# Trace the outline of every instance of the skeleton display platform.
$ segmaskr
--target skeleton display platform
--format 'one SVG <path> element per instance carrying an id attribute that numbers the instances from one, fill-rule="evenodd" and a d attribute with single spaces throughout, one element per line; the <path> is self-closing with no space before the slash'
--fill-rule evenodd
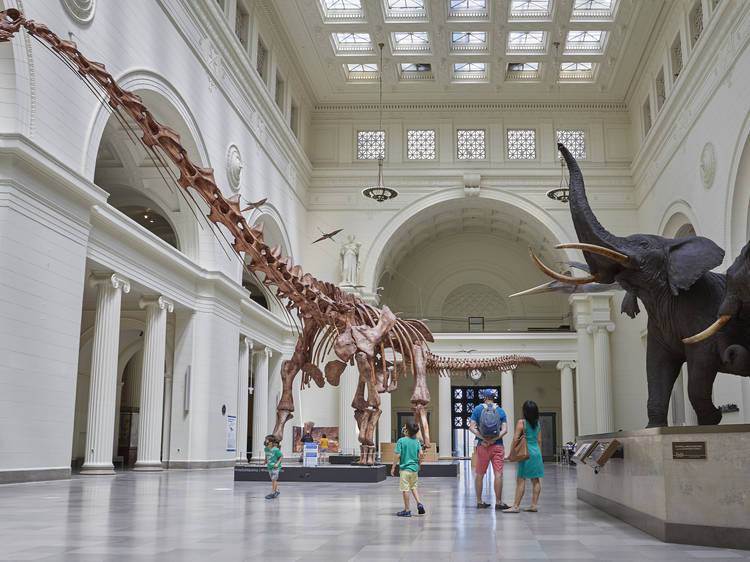
<path id="1" fill-rule="evenodd" d="M 341 465 L 350 465 L 355 462 L 359 459 L 359 455 L 329 455 L 328 460 L 330 464 Z"/>
<path id="2" fill-rule="evenodd" d="M 419 473 L 419 477 L 452 477 L 454 478 L 458 476 L 459 466 L 457 461 L 442 461 L 444 462 L 426 463 L 422 463 Z M 398 466 L 396 468 L 396 475 L 400 474 Z"/>
<path id="3" fill-rule="evenodd" d="M 383 482 L 386 478 L 388 467 L 382 464 L 370 466 L 348 465 L 324 465 L 313 467 L 306 467 L 299 465 L 291 464 L 282 467 L 279 477 L 279 482 L 337 482 L 368 483 Z M 234 481 L 269 481 L 268 471 L 264 465 L 239 465 L 234 468 Z"/>
<path id="4" fill-rule="evenodd" d="M 616 439 L 623 445 L 623 458 L 612 457 L 596 475 L 591 465 L 579 464 L 577 468 L 577 494 L 578 498 L 666 542 L 730 548 L 750 549 L 750 503 L 747 496 L 747 468 L 750 464 L 750 424 L 714 426 L 665 427 L 578 437 L 578 441 L 608 440 Z"/>

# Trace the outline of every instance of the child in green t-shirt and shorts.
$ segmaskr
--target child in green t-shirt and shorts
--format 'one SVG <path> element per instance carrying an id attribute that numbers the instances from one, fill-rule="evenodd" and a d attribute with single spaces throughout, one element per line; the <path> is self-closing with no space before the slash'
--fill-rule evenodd
<path id="1" fill-rule="evenodd" d="M 417 492 L 418 472 L 423 456 L 421 443 L 416 437 L 419 430 L 418 425 L 412 422 L 406 425 L 406 436 L 399 439 L 394 450 L 394 458 L 391 470 L 391 476 L 395 476 L 395 468 L 397 463 L 399 464 L 400 480 L 399 486 L 403 496 L 405 509 L 395 514 L 401 517 L 411 517 L 409 492 L 414 496 L 419 514 L 424 514 L 425 510 Z"/>
<path id="2" fill-rule="evenodd" d="M 264 497 L 267 499 L 273 499 L 279 496 L 278 485 L 278 478 L 283 456 L 280 450 L 278 441 L 274 435 L 267 435 L 264 442 L 265 447 L 264 450 L 266 457 L 267 468 L 272 484 L 272 492 Z"/>

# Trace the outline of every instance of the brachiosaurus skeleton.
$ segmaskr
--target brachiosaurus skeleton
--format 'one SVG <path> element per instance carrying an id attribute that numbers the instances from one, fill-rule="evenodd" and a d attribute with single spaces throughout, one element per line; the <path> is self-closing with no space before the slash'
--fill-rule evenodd
<path id="1" fill-rule="evenodd" d="M 156 121 L 139 96 L 121 88 L 101 63 L 90 61 L 81 54 L 74 42 L 61 39 L 46 26 L 26 19 L 16 8 L 0 12 L 0 42 L 8 41 L 22 28 L 61 58 L 108 105 L 119 120 L 129 127 L 129 117 L 143 133 L 140 139 L 151 155 L 166 168 L 162 154 L 180 171 L 176 183 L 192 198 L 191 187 L 209 207 L 208 220 L 225 228 L 234 241 L 230 244 L 238 254 L 244 252 L 249 261 L 248 267 L 254 274 L 263 273 L 262 283 L 278 288 L 274 295 L 289 313 L 294 309 L 301 324 L 301 332 L 292 357 L 281 365 L 282 392 L 273 433 L 281 439 L 286 422 L 293 417 L 292 384 L 298 373 L 302 372 L 302 386 L 309 386 L 312 380 L 321 388 L 326 381 L 336 386 L 348 362 L 356 365 L 359 372 L 358 387 L 352 404 L 358 425 L 361 448 L 360 464 L 373 464 L 375 447 L 373 439 L 375 426 L 381 413 L 379 393 L 394 391 L 401 375 L 409 369 L 415 379 L 411 401 L 426 447 L 430 446 L 426 409 L 430 399 L 426 383 L 427 370 L 484 368 L 494 370 L 512 369 L 521 364 L 537 364 L 533 358 L 514 355 L 479 360 L 471 359 L 450 360 L 431 355 L 426 343 L 434 341 L 429 329 L 419 320 L 397 318 L 386 306 L 379 309 L 327 282 L 323 282 L 306 273 L 288 257 L 282 259 L 280 246 L 270 247 L 263 241 L 263 223 L 248 226 L 241 212 L 239 194 L 225 199 L 215 182 L 212 169 L 198 167 L 191 161 L 176 132 Z M 318 366 L 332 349 L 338 358 L 326 363 L 324 376 Z M 392 362 L 386 360 L 386 348 L 392 352 Z"/>

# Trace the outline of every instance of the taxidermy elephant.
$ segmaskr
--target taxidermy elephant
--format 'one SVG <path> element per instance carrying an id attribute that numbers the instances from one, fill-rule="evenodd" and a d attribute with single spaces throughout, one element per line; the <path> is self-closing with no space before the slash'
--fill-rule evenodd
<path id="1" fill-rule="evenodd" d="M 590 276 L 572 279 L 556 273 L 540 263 L 532 253 L 532 258 L 545 273 L 564 283 L 618 283 L 626 292 L 621 311 L 633 318 L 640 312 L 638 298 L 642 302 L 648 314 L 648 332 L 647 339 L 648 427 L 666 426 L 669 402 L 673 386 L 683 363 L 688 363 L 688 388 L 689 398 L 701 425 L 718 424 L 722 416 L 712 401 L 712 386 L 718 371 L 734 372 L 735 367 L 723 359 L 731 345 L 742 342 L 750 324 L 740 318 L 724 323 L 713 336 L 697 343 L 687 344 L 682 340 L 700 331 L 715 320 L 725 294 L 726 276 L 709 271 L 723 262 L 724 251 L 711 240 L 700 236 L 672 239 L 654 235 L 638 234 L 622 237 L 610 233 L 599 223 L 588 202 L 580 169 L 576 161 L 562 144 L 558 145 L 570 172 L 570 211 L 580 244 L 564 244 L 557 247 L 582 249 L 590 271 Z"/>

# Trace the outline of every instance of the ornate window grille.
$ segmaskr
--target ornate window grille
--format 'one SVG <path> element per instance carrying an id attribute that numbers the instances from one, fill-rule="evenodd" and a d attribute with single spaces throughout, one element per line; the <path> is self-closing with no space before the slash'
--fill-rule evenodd
<path id="1" fill-rule="evenodd" d="M 257 71 L 261 78 L 266 79 L 266 64 L 268 56 L 268 50 L 263 41 L 259 38 L 257 43 L 256 66 Z"/>
<path id="2" fill-rule="evenodd" d="M 238 2 L 237 6 L 235 22 L 235 33 L 244 49 L 248 48 L 249 15 L 244 6 Z"/>
<path id="3" fill-rule="evenodd" d="M 683 64 L 681 42 L 680 38 L 678 34 L 673 44 L 671 49 L 671 53 L 672 71 L 674 80 L 676 80 L 681 72 Z"/>
<path id="4" fill-rule="evenodd" d="M 703 30 L 703 12 L 701 0 L 697 0 L 691 12 L 690 22 L 691 36 L 691 45 L 695 45 L 695 44 L 701 35 Z"/>
<path id="5" fill-rule="evenodd" d="M 656 89 L 656 95 L 657 111 L 660 110 L 664 103 L 666 98 L 665 85 L 664 73 L 663 68 L 657 76 L 655 83 Z"/>
<path id="6" fill-rule="evenodd" d="M 357 159 L 362 160 L 375 160 L 379 158 L 385 158 L 385 131 L 358 131 L 357 144 Z"/>
<path id="7" fill-rule="evenodd" d="M 481 129 L 457 129 L 457 158 L 460 160 L 481 160 L 486 158 L 485 130 Z"/>
<path id="8" fill-rule="evenodd" d="M 643 106 L 643 112 L 644 134 L 645 137 L 648 133 L 652 124 L 651 115 L 650 102 L 647 97 Z"/>
<path id="9" fill-rule="evenodd" d="M 277 71 L 275 85 L 275 101 L 277 105 L 283 112 L 284 110 L 284 93 L 285 84 L 283 79 Z"/>
<path id="10" fill-rule="evenodd" d="M 536 159 L 535 139 L 536 131 L 532 129 L 509 129 L 507 132 L 507 155 L 508 159 L 515 160 L 521 159 L 530 160 Z"/>
<path id="11" fill-rule="evenodd" d="M 407 159 L 412 160 L 434 160 L 436 157 L 436 134 L 435 130 L 407 130 Z"/>
<path id="12" fill-rule="evenodd" d="M 586 159 L 585 142 L 585 134 L 583 130 L 557 130 L 557 142 L 564 144 L 571 154 L 577 159 Z M 558 151 L 558 156 L 562 156 L 561 155 Z"/>

